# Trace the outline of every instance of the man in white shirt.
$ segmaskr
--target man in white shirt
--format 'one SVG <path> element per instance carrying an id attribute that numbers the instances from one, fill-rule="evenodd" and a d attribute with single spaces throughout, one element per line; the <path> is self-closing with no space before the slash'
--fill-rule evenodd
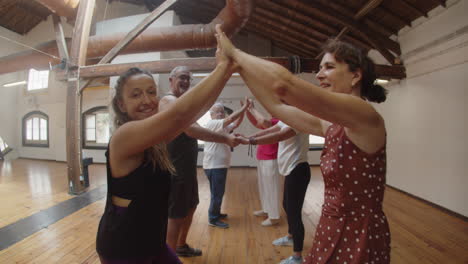
<path id="1" fill-rule="evenodd" d="M 208 210 L 209 225 L 212 226 L 222 228 L 227 228 L 230 226 L 221 220 L 222 218 L 226 218 L 227 214 L 221 214 L 221 205 L 225 190 L 227 171 L 230 165 L 231 153 L 231 147 L 223 143 L 205 142 L 204 149 L 203 167 L 209 181 L 211 195 L 209 211 Z M 230 133 L 239 126 L 243 119 L 245 111 L 248 105 L 246 104 L 240 109 L 234 112 L 226 118 L 224 106 L 220 103 L 215 103 L 210 110 L 211 120 L 206 124 L 206 128 L 215 132 L 225 132 Z"/>

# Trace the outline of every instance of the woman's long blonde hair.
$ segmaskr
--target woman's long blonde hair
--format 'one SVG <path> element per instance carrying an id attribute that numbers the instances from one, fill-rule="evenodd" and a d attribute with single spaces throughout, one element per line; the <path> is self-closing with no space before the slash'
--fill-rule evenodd
<path id="1" fill-rule="evenodd" d="M 142 69 L 138 68 L 131 68 L 121 75 L 117 81 L 115 88 L 115 94 L 112 99 L 112 107 L 115 114 L 114 121 L 115 130 L 116 129 L 131 120 L 126 113 L 122 112 L 119 106 L 119 102 L 123 102 L 122 91 L 123 93 L 123 88 L 129 78 L 135 75 L 142 74 L 149 75 L 154 81 L 154 79 L 151 73 Z M 175 172 L 175 168 L 170 160 L 166 145 L 165 143 L 159 143 L 154 146 L 149 148 L 144 151 L 144 156 L 145 162 L 151 162 L 155 168 L 158 167 L 162 170 L 168 171 L 174 174 Z"/>

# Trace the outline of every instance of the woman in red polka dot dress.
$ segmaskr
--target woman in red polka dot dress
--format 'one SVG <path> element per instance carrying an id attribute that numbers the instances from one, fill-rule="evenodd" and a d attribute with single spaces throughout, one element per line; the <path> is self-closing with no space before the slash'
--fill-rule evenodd
<path id="1" fill-rule="evenodd" d="M 386 157 L 385 146 L 372 153 L 367 153 L 356 146 L 346 134 L 346 129 L 336 124 L 329 126 L 326 133 L 325 144 L 321 159 L 321 168 L 325 184 L 325 197 L 320 220 L 316 230 L 313 246 L 310 252 L 306 257 L 306 263 L 346 263 L 350 264 L 379 263 L 390 263 L 390 234 L 387 221 L 382 209 L 382 204 L 385 186 Z"/>
<path id="2" fill-rule="evenodd" d="M 382 87 L 374 84 L 376 77 L 372 60 L 350 44 L 335 40 L 327 42 L 324 48 L 324 53 L 317 76 L 320 85 L 318 86 L 299 78 L 277 64 L 260 59 L 236 49 L 218 26 L 217 35 L 220 51 L 232 59 L 238 66 L 237 70 L 249 88 L 262 105 L 274 116 L 299 131 L 325 137 L 325 144 L 321 159 L 321 167 L 325 184 L 325 197 L 320 220 L 317 226 L 312 249 L 304 258 L 293 258 L 287 264 L 303 262 L 313 264 L 335 263 L 348 264 L 367 264 L 390 263 L 390 232 L 382 207 L 384 193 L 386 168 L 386 132 L 384 120 L 369 102 L 383 102 L 386 98 L 386 90 Z"/>

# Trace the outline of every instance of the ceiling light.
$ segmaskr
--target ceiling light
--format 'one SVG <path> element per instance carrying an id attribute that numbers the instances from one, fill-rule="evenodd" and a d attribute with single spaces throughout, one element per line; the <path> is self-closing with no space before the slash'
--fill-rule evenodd
<path id="1" fill-rule="evenodd" d="M 198 78 L 202 78 L 207 76 L 211 73 L 195 73 L 191 76 Z M 232 76 L 240 76 L 239 73 L 233 73 Z"/>
<path id="2" fill-rule="evenodd" d="M 376 79 L 376 84 L 383 85 L 388 83 L 389 81 L 390 80 L 380 79 Z"/>
<path id="3" fill-rule="evenodd" d="M 26 81 L 18 81 L 20 82 L 15 82 L 3 84 L 3 87 L 11 87 L 21 85 L 23 85 L 27 83 Z"/>

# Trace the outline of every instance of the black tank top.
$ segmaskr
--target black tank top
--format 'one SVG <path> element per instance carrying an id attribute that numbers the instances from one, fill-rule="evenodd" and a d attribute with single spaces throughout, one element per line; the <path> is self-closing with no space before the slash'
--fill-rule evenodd
<path id="1" fill-rule="evenodd" d="M 162 249 L 166 248 L 166 238 L 168 215 L 168 201 L 170 186 L 170 174 L 167 172 L 154 167 L 151 162 L 144 162 L 132 172 L 126 176 L 118 179 L 112 177 L 109 160 L 109 146 L 106 152 L 107 170 L 108 191 L 106 204 L 104 213 L 99 224 L 96 243 L 97 251 L 102 257 L 110 259 L 121 259 L 154 256 L 158 255 Z M 116 213 L 116 208 L 111 199 L 112 194 L 132 201 L 125 212 L 120 214 Z"/>

